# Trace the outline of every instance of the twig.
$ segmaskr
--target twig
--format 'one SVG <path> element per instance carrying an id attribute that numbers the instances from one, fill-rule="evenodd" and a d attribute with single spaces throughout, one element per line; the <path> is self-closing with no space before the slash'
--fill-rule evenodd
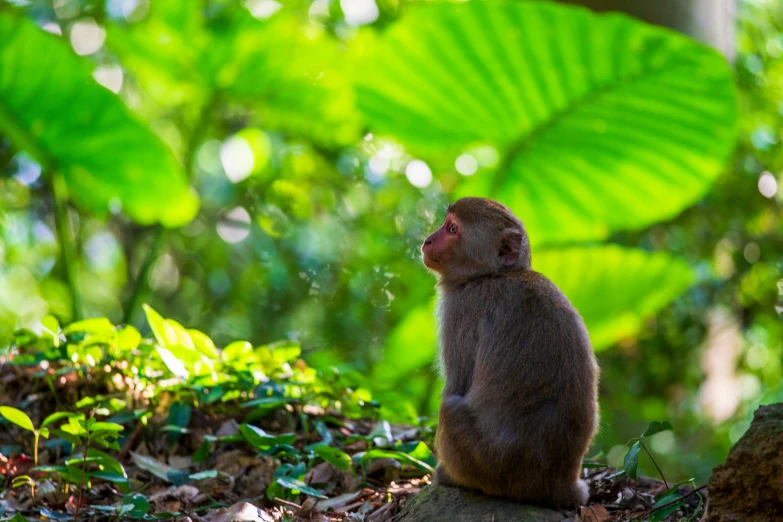
<path id="1" fill-rule="evenodd" d="M 667 490 L 669 489 L 669 485 L 664 476 L 662 471 L 655 460 L 650 452 L 642 442 L 641 438 L 639 438 L 638 442 L 650 458 L 653 463 L 658 471 L 664 483 Z"/>
<path id="2" fill-rule="evenodd" d="M 134 430 L 128 438 L 121 449 L 119 456 L 120 461 L 125 458 L 131 449 L 136 439 L 142 430 L 143 428 L 143 423 L 139 421 Z"/>
<path id="3" fill-rule="evenodd" d="M 648 516 L 652 513 L 659 510 L 670 506 L 675 504 L 688 497 L 706 488 L 707 488 L 707 484 L 705 484 L 676 499 L 661 505 L 653 508 L 647 511 L 642 514 L 629 520 L 638 520 Z"/>
<path id="4" fill-rule="evenodd" d="M 297 509 L 297 510 L 301 510 L 302 508 L 303 507 L 293 502 L 288 501 L 277 497 L 275 497 L 274 500 L 281 503 Z"/>

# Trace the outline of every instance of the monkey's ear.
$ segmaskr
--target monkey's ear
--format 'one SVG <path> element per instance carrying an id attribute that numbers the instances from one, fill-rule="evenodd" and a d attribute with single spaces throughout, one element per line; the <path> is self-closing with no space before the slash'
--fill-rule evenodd
<path id="1" fill-rule="evenodd" d="M 499 250 L 499 255 L 503 267 L 508 268 L 516 265 L 519 260 L 522 246 L 523 237 L 519 230 L 513 229 L 507 229 L 502 232 L 500 249 Z"/>

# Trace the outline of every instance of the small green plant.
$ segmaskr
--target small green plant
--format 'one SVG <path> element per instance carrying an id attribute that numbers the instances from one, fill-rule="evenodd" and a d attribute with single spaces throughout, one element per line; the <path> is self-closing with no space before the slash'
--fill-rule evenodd
<path id="1" fill-rule="evenodd" d="M 687 497 L 693 494 L 697 494 L 700 502 L 686 522 L 691 522 L 695 520 L 703 505 L 703 497 L 699 491 L 704 487 L 696 488 L 695 483 L 693 478 L 680 482 L 670 487 L 666 491 L 655 496 L 654 501 L 649 517 L 649 522 L 662 522 L 667 516 L 676 511 L 685 505 L 687 501 Z M 689 484 L 694 488 L 690 493 L 685 494 L 679 493 L 679 487 Z"/>
<path id="2" fill-rule="evenodd" d="M 668 516 L 684 506 L 689 496 L 696 494 L 699 499 L 699 504 L 693 511 L 688 519 L 681 519 L 686 522 L 691 522 L 696 519 L 703 505 L 703 497 L 700 492 L 706 486 L 696 487 L 693 478 L 679 482 L 670 486 L 655 459 L 643 441 L 643 439 L 665 431 L 673 431 L 672 425 L 667 421 L 652 421 L 640 436 L 630 439 L 626 445 L 631 445 L 624 458 L 623 469 L 608 478 L 614 478 L 626 475 L 634 480 L 638 480 L 638 463 L 640 450 L 644 450 L 658 471 L 667 489 L 654 497 L 654 503 L 648 514 L 648 522 L 661 522 Z M 689 493 L 683 494 L 679 488 L 689 484 L 694 487 Z"/>
<path id="3" fill-rule="evenodd" d="M 127 475 L 122 465 L 113 457 L 99 448 L 119 450 L 118 437 L 124 428 L 117 423 L 97 421 L 94 417 L 87 418 L 81 412 L 64 416 L 68 420 L 58 428 L 52 428 L 51 433 L 71 443 L 74 449 L 80 449 L 81 453 L 74 453 L 61 464 L 57 465 L 37 467 L 33 470 L 57 477 L 61 482 L 78 486 L 78 494 L 77 514 L 82 503 L 83 488 L 86 483 L 89 488 L 93 479 L 105 480 L 114 483 L 119 490 L 125 493 L 131 492 Z"/>
<path id="4" fill-rule="evenodd" d="M 28 330 L 18 332 L 10 356 L 10 364 L 47 367 L 30 375 L 45 380 L 57 397 L 81 412 L 59 412 L 47 418 L 37 431 L 25 413 L 6 406 L 4 416 L 37 435 L 60 437 L 68 455 L 55 464 L 32 468 L 41 476 L 53 477 L 67 492 L 71 485 L 79 489 L 79 505 L 95 480 L 110 481 L 123 497 L 111 505 L 90 503 L 90 510 L 121 518 L 149 518 L 149 501 L 131 487 L 123 465 L 106 451 L 121 449 L 117 441 L 124 425 L 139 430 L 163 411 L 167 413 L 158 431 L 172 449 L 193 432 L 192 417 L 198 413 L 216 417 L 239 416 L 235 432 L 221 435 L 205 433 L 191 459 L 200 471 L 178 468 L 154 457 L 130 451 L 130 460 L 135 467 L 166 483 L 176 485 L 204 481 L 231 483 L 231 476 L 205 465 L 220 446 L 240 444 L 274 460 L 273 480 L 264 493 L 269 500 L 292 503 L 302 495 L 325 499 L 329 490 L 305 483 L 306 474 L 325 461 L 354 479 L 359 475 L 366 485 L 368 464 L 377 459 L 393 459 L 400 463 L 401 477 L 419 478 L 431 472 L 436 462 L 427 444 L 419 440 L 404 442 L 393 436 L 390 423 L 379 419 L 382 411 L 368 390 L 365 376 L 332 368 L 317 372 L 301 359 L 301 349 L 295 342 L 285 341 L 258 346 L 239 340 L 218 349 L 207 335 L 165 318 L 146 305 L 145 311 L 152 335 L 144 339 L 134 327 L 116 326 L 105 318 L 87 319 L 61 328 L 53 321 L 41 335 Z M 57 392 L 58 379 L 73 372 L 90 387 L 77 387 L 73 396 Z M 18 484 L 36 484 L 30 477 L 17 477 Z"/>
<path id="5" fill-rule="evenodd" d="M 642 435 L 630 439 L 626 444 L 631 444 L 629 451 L 624 457 L 623 470 L 620 474 L 625 474 L 635 480 L 638 480 L 638 467 L 639 453 L 642 449 L 646 452 L 658 471 L 667 489 L 669 485 L 665 478 L 662 471 L 648 449 L 643 442 L 644 438 L 666 431 L 672 431 L 674 427 L 667 421 L 651 421 Z"/>
<path id="6" fill-rule="evenodd" d="M 38 466 L 38 449 L 40 437 L 47 438 L 49 437 L 50 432 L 47 426 L 71 414 L 67 412 L 57 412 L 46 417 L 39 427 L 35 428 L 34 424 L 27 414 L 20 410 L 9 406 L 0 406 L 0 415 L 10 422 L 25 430 L 33 433 L 34 439 L 34 465 Z"/>
<path id="7" fill-rule="evenodd" d="M 29 416 L 20 410 L 9 406 L 0 406 L 0 414 L 10 422 L 33 434 L 34 467 L 31 471 L 56 477 L 67 484 L 77 485 L 81 496 L 82 485 L 94 477 L 116 483 L 118 488 L 124 491 L 129 491 L 127 476 L 121 464 L 108 454 L 94 447 L 118 449 L 117 436 L 123 429 L 121 425 L 109 422 L 99 422 L 80 413 L 56 412 L 46 417 L 37 429 Z M 52 434 L 71 443 L 74 449 L 81 448 L 82 454 L 73 454 L 60 465 L 46 466 L 38 466 L 38 449 L 40 437 L 47 439 Z M 17 487 L 28 484 L 31 488 L 34 497 L 37 481 L 28 475 L 21 475 L 14 478 L 12 486 Z M 66 420 L 59 428 L 50 428 L 54 423 Z"/>

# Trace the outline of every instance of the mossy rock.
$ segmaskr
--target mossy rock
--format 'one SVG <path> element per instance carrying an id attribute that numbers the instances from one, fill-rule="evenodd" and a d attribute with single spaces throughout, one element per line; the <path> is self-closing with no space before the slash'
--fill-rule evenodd
<path id="1" fill-rule="evenodd" d="M 508 500 L 490 497 L 474 492 L 451 487 L 427 486 L 407 502 L 402 516 L 398 522 L 560 522 L 569 517 L 563 513 L 544 508 L 522 504 Z"/>

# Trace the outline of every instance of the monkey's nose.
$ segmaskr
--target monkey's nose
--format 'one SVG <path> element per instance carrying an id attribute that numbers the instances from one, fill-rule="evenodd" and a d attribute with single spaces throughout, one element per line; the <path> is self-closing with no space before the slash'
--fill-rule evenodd
<path id="1" fill-rule="evenodd" d="M 426 238 L 422 246 L 422 250 L 423 249 L 432 244 L 432 240 L 430 238 Z"/>

